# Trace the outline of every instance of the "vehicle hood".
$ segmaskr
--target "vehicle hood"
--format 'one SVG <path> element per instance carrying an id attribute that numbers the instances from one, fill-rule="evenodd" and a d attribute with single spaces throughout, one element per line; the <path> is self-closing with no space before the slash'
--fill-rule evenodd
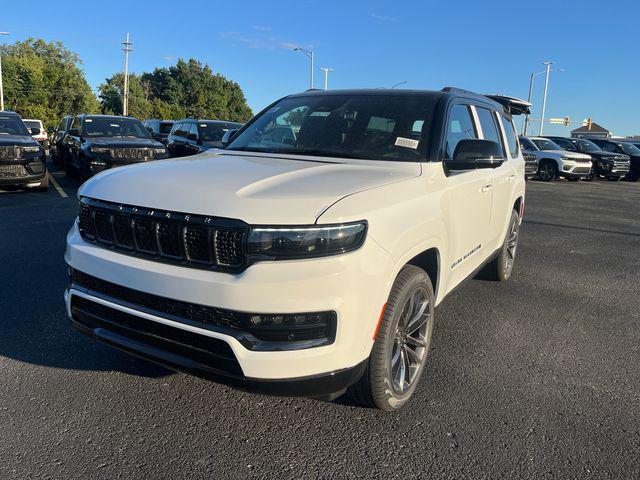
<path id="1" fill-rule="evenodd" d="M 164 145 L 157 141 L 150 138 L 138 138 L 116 137 L 87 137 L 88 143 L 92 146 L 100 146 L 117 148 L 120 147 L 148 147 L 157 148 L 164 147 Z"/>
<path id="2" fill-rule="evenodd" d="M 0 134 L 0 146 L 33 146 L 39 144 L 30 136 L 12 135 L 8 135 Z"/>
<path id="3" fill-rule="evenodd" d="M 195 156 L 134 165 L 106 171 L 92 178 L 81 187 L 79 195 L 112 202 L 178 212 L 239 219 L 252 224 L 313 224 L 324 210 L 347 195 L 415 177 L 421 175 L 421 164 L 412 162 L 368 161 L 251 153 L 227 152 L 220 150 L 211 150 Z"/>

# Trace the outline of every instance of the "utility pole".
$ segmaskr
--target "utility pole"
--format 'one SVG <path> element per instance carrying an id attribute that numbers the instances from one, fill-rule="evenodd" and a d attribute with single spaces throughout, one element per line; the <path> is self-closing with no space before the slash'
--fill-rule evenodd
<path id="1" fill-rule="evenodd" d="M 533 91 L 533 87 L 534 79 L 537 74 L 533 73 L 532 72 L 530 79 L 530 83 L 528 99 L 528 103 L 531 104 L 532 97 Z M 529 114 L 525 114 L 522 135 L 526 137 L 529 118 Z"/>
<path id="2" fill-rule="evenodd" d="M 321 68 L 319 69 L 324 71 L 324 90 L 327 90 L 328 88 L 328 73 L 333 71 L 335 70 L 330 68 L 324 67 L 319 67 Z"/>
<path id="3" fill-rule="evenodd" d="M 124 47 L 122 50 L 125 52 L 125 64 L 124 77 L 123 100 L 123 116 L 127 116 L 128 112 L 129 87 L 128 68 L 128 63 L 129 53 L 131 50 L 130 46 L 133 44 L 129 40 L 129 31 L 126 34 L 126 41 L 122 43 Z"/>
<path id="4" fill-rule="evenodd" d="M 309 50 L 307 50 L 301 47 L 296 47 L 292 50 L 297 51 L 299 51 L 306 55 L 310 60 L 310 89 L 314 89 L 314 52 Z"/>
<path id="5" fill-rule="evenodd" d="M 4 102 L 3 85 L 2 74 L 1 57 L 1 53 L 0 55 L 0 111 L 4 111 Z M 7 36 L 11 33 L 2 31 L 1 33 L 0 31 L 0 35 L 4 35 Z"/>
<path id="6" fill-rule="evenodd" d="M 544 119 L 546 107 L 546 103 L 547 97 L 548 87 L 550 68 L 553 62 L 543 62 L 546 66 L 546 73 L 545 84 L 542 109 L 540 127 L 539 132 L 539 136 L 543 136 Z"/>

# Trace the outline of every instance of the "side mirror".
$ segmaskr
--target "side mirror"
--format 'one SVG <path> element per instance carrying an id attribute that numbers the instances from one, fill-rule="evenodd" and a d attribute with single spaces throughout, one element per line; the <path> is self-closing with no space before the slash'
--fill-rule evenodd
<path id="1" fill-rule="evenodd" d="M 34 127 L 30 129 L 31 136 L 32 135 L 39 135 L 41 133 L 41 129 L 36 127 Z"/>
<path id="2" fill-rule="evenodd" d="M 239 130 L 240 129 L 230 129 L 224 134 L 221 140 L 222 146 L 225 147 L 228 145 L 235 136 Z"/>
<path id="3" fill-rule="evenodd" d="M 73 128 L 68 130 L 68 134 L 71 136 L 79 136 L 80 134 L 79 129 Z"/>
<path id="4" fill-rule="evenodd" d="M 498 168 L 504 161 L 502 149 L 498 143 L 489 140 L 471 139 L 465 139 L 459 141 L 454 152 L 453 159 L 445 162 L 445 164 L 451 171 L 458 171 L 473 170 L 483 168 Z"/>

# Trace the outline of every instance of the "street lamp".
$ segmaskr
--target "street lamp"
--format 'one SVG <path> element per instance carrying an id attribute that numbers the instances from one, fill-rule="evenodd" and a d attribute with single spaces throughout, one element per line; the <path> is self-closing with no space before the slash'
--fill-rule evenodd
<path id="1" fill-rule="evenodd" d="M 307 50 L 303 48 L 299 47 L 296 47 L 292 50 L 297 51 L 299 51 L 305 54 L 310 60 L 310 88 L 313 89 L 314 87 L 314 55 L 313 51 Z"/>
<path id="2" fill-rule="evenodd" d="M 324 90 L 327 90 L 328 88 L 328 73 L 330 72 L 334 72 L 334 69 L 325 67 L 320 67 L 320 70 L 324 71 Z"/>
<path id="3" fill-rule="evenodd" d="M 393 89 L 398 86 L 408 83 L 407 81 L 402 81 L 400 82 L 395 84 L 390 88 Z"/>
<path id="4" fill-rule="evenodd" d="M 2 76 L 1 55 L 1 51 L 0 53 L 0 111 L 4 111 L 4 103 L 3 84 Z M 0 35 L 4 35 L 6 36 L 10 35 L 10 32 L 0 31 Z"/>
<path id="5" fill-rule="evenodd" d="M 533 94 L 533 86 L 535 77 L 547 73 L 547 69 L 536 73 L 532 73 L 530 77 L 530 82 L 528 99 L 528 103 L 531 103 Z M 529 120 L 529 114 L 524 116 L 524 121 L 522 135 L 526 137 Z M 551 72 L 564 72 L 564 69 L 558 68 L 548 70 Z M 545 100 L 546 98 L 546 92 L 545 94 Z M 546 99 L 545 102 L 546 104 Z"/>

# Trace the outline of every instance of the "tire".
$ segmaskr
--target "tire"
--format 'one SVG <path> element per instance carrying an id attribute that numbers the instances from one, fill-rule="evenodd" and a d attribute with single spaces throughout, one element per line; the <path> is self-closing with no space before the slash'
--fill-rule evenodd
<path id="1" fill-rule="evenodd" d="M 434 317 L 434 294 L 431 280 L 425 271 L 413 265 L 408 265 L 401 270 L 394 283 L 385 308 L 364 374 L 348 391 L 351 398 L 361 405 L 386 411 L 393 411 L 402 407 L 409 401 L 419 382 L 427 357 L 432 336 Z M 407 330 L 407 325 L 420 326 L 412 331 Z"/>
<path id="2" fill-rule="evenodd" d="M 519 229 L 520 227 L 519 216 L 516 210 L 512 210 L 507 232 L 501 248 L 497 257 L 488 264 L 478 276 L 483 279 L 497 281 L 507 281 L 511 276 L 515 259 L 519 237 Z"/>
<path id="3" fill-rule="evenodd" d="M 557 175 L 557 167 L 554 161 L 550 160 L 545 160 L 540 163 L 538 173 L 538 179 L 545 182 L 549 182 L 555 179 Z"/>
<path id="4" fill-rule="evenodd" d="M 605 178 L 609 181 L 614 182 L 619 181 L 621 177 L 617 176 L 608 176 Z"/>
<path id="5" fill-rule="evenodd" d="M 593 181 L 595 177 L 595 172 L 594 174 L 593 169 L 589 174 L 584 177 L 583 176 L 583 181 L 589 181 L 587 182 Z"/>
<path id="6" fill-rule="evenodd" d="M 569 177 L 565 177 L 567 181 L 574 182 L 576 182 L 580 180 L 580 178 L 579 177 L 567 176 Z"/>
<path id="7" fill-rule="evenodd" d="M 625 178 L 627 182 L 636 182 L 639 180 L 640 176 L 638 173 L 633 172 L 629 172 Z"/>

